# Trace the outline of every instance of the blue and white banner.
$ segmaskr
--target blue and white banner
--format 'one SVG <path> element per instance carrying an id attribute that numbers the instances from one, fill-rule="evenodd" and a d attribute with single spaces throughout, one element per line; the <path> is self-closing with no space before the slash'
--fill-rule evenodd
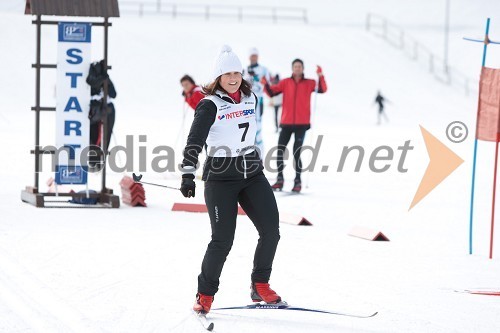
<path id="1" fill-rule="evenodd" d="M 90 124 L 88 117 L 90 100 L 90 87 L 86 82 L 91 60 L 91 24 L 78 22 L 59 22 L 58 33 L 57 91 L 56 122 L 56 145 L 58 149 L 55 180 L 57 184 L 87 184 L 87 172 L 86 157 L 82 156 L 82 150 L 89 146 Z M 65 147 L 67 152 L 61 151 Z"/>

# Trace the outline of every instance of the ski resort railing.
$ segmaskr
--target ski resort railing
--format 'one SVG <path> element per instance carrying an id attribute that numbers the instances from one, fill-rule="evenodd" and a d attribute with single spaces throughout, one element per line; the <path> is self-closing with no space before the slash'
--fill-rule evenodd
<path id="1" fill-rule="evenodd" d="M 439 81 L 461 91 L 466 95 L 478 92 L 479 80 L 471 78 L 455 68 L 445 64 L 445 60 L 441 57 L 437 55 L 412 36 L 405 32 L 405 30 L 394 24 L 384 17 L 373 13 L 368 13 L 366 19 L 366 30 L 381 38 L 394 47 L 399 49 L 409 58 L 418 63 Z"/>
<path id="2" fill-rule="evenodd" d="M 179 17 L 184 17 L 201 18 L 205 20 L 218 19 L 225 19 L 236 20 L 240 22 L 252 20 L 260 20 L 269 21 L 275 23 L 287 21 L 288 22 L 294 22 L 308 23 L 308 14 L 306 8 L 288 7 L 256 6 L 223 5 L 213 4 L 214 5 L 163 2 L 162 0 L 157 0 L 153 1 L 120 1 L 120 12 L 126 14 L 136 14 L 141 17 L 147 15 L 163 15 L 175 19 Z"/>

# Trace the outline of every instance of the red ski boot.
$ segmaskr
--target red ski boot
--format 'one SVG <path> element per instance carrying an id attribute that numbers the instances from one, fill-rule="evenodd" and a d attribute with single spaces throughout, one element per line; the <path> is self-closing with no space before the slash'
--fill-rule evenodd
<path id="1" fill-rule="evenodd" d="M 275 191 L 281 191 L 283 188 L 284 183 L 284 179 L 282 178 L 277 178 L 277 179 L 276 183 L 271 186 L 274 192 Z"/>
<path id="2" fill-rule="evenodd" d="M 197 293 L 196 296 L 196 301 L 193 307 L 193 310 L 198 313 L 205 313 L 205 314 L 209 312 L 213 301 L 214 300 L 214 296 L 210 296 L 199 293 Z"/>
<path id="3" fill-rule="evenodd" d="M 270 287 L 269 283 L 262 283 L 254 282 L 251 286 L 251 297 L 253 302 L 257 302 L 264 301 L 265 303 L 272 304 L 281 303 L 281 297 L 274 291 Z"/>
<path id="4" fill-rule="evenodd" d="M 301 184 L 301 180 L 295 180 L 294 183 L 294 187 L 292 188 L 292 192 L 299 193 L 300 193 L 301 189 L 302 189 Z"/>

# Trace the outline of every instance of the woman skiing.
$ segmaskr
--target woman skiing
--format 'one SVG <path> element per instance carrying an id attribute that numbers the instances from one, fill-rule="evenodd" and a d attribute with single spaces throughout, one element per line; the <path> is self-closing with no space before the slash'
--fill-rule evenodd
<path id="1" fill-rule="evenodd" d="M 239 59 L 229 46 L 224 46 L 215 61 L 213 81 L 202 89 L 206 97 L 198 104 L 187 141 L 182 166 L 183 176 L 180 190 L 185 197 L 195 197 L 195 188 L 194 175 L 201 150 L 205 146 L 207 155 L 202 178 L 205 182 L 204 195 L 211 223 L 212 236 L 204 257 L 198 279 L 198 290 L 193 310 L 199 313 L 208 313 L 210 309 L 219 285 L 219 279 L 226 258 L 231 249 L 234 237 L 239 203 L 258 231 L 259 239 L 255 253 L 251 281 L 251 299 L 256 302 L 277 303 L 281 301 L 281 297 L 269 287 L 269 281 L 277 245 L 280 238 L 278 209 L 272 189 L 263 172 L 263 166 L 258 152 L 255 147 L 257 97 L 252 93 L 250 84 L 242 78 L 243 67 Z"/>

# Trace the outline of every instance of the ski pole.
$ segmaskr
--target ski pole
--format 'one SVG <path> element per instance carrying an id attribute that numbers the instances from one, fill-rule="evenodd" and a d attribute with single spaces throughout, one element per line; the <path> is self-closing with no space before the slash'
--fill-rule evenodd
<path id="1" fill-rule="evenodd" d="M 176 149 L 179 142 L 180 137 L 184 138 L 184 132 L 185 124 L 185 120 L 188 108 L 187 109 L 187 104 L 188 103 L 184 102 L 183 107 L 183 114 L 182 123 L 177 136 L 176 139 L 174 147 Z"/>
<path id="2" fill-rule="evenodd" d="M 141 181 L 142 177 L 142 175 L 136 175 L 134 172 L 133 174 L 133 179 L 135 183 L 145 184 L 155 186 L 160 187 L 177 190 L 180 190 L 180 188 L 177 188 L 169 186 L 153 183 L 152 183 Z"/>
<path id="3" fill-rule="evenodd" d="M 311 119 L 311 131 L 310 138 L 309 142 L 312 147 L 315 121 L 316 107 L 316 101 L 320 82 L 320 78 L 318 75 L 318 78 L 314 93 L 313 99 L 313 103 Z M 306 188 L 309 188 L 310 173 L 309 171 L 306 175 Z"/>

